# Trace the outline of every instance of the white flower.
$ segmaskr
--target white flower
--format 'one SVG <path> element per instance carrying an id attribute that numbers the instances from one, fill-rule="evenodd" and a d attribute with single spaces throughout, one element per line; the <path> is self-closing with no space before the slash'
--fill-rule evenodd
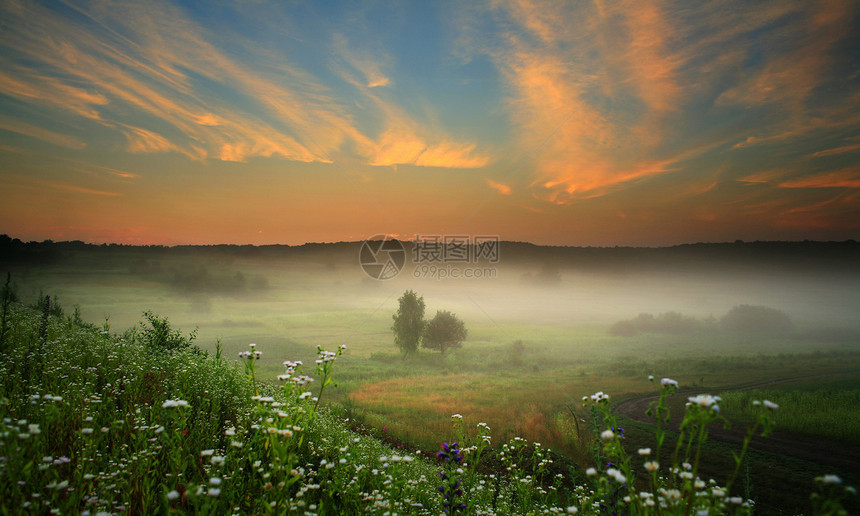
<path id="1" fill-rule="evenodd" d="M 218 488 L 210 488 L 207 493 L 208 496 L 213 497 L 218 497 L 222 491 Z"/>
<path id="2" fill-rule="evenodd" d="M 222 482 L 222 479 L 218 477 L 213 477 L 209 479 L 209 484 L 213 486 L 220 486 Z"/>
<path id="3" fill-rule="evenodd" d="M 665 387 L 670 386 L 676 388 L 680 387 L 679 386 L 678 382 L 669 378 L 662 378 L 661 381 L 661 385 Z"/>
<path id="4" fill-rule="evenodd" d="M 708 394 L 703 394 L 693 397 L 688 397 L 689 404 L 697 405 L 704 408 L 708 408 L 715 412 L 719 412 L 719 406 L 716 404 L 722 399 L 717 396 L 712 396 Z"/>
<path id="5" fill-rule="evenodd" d="M 606 440 L 614 439 L 613 438 L 615 434 L 611 430 L 607 429 L 601 433 L 601 439 Z"/>
<path id="6" fill-rule="evenodd" d="M 764 400 L 763 403 L 765 407 L 771 410 L 775 410 L 779 408 L 779 405 L 775 403 L 768 400 Z"/>
<path id="7" fill-rule="evenodd" d="M 567 506 L 566 512 L 569 514 L 577 514 L 578 510 L 577 507 L 573 506 L 569 506 L 568 508 Z"/>
<path id="8" fill-rule="evenodd" d="M 179 498 L 180 495 L 178 491 L 174 490 L 171 491 L 166 494 L 168 500 L 173 501 Z"/>
<path id="9" fill-rule="evenodd" d="M 650 472 L 654 472 L 658 470 L 659 468 L 659 463 L 656 461 L 647 461 L 649 462 L 645 462 L 644 466 L 646 470 Z"/>
<path id="10" fill-rule="evenodd" d="M 184 400 L 166 400 L 162 405 L 163 408 L 167 408 L 186 407 L 188 406 L 188 402 Z"/>
<path id="11" fill-rule="evenodd" d="M 638 454 L 643 456 L 647 456 L 651 454 L 651 449 L 649 448 L 642 448 L 638 449 Z"/>
<path id="12" fill-rule="evenodd" d="M 597 393 L 593 394 L 590 398 L 593 402 L 597 403 L 609 400 L 610 396 L 602 391 L 598 391 Z"/>
<path id="13" fill-rule="evenodd" d="M 597 474 L 597 472 L 595 468 L 593 467 L 591 467 L 586 470 L 586 475 L 589 476 L 593 476 Z"/>
<path id="14" fill-rule="evenodd" d="M 623 473 L 615 468 L 608 468 L 606 471 L 607 475 L 615 479 L 619 483 L 626 483 L 626 478 Z"/>
<path id="15" fill-rule="evenodd" d="M 840 477 L 834 474 L 829 474 L 816 478 L 825 484 L 841 484 L 842 482 Z"/>

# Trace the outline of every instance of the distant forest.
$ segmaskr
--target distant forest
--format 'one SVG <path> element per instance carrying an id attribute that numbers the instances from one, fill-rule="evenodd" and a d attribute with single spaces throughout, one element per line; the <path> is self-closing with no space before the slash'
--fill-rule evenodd
<path id="1" fill-rule="evenodd" d="M 700 243 L 663 247 L 580 247 L 535 245 L 530 243 L 503 241 L 499 244 L 499 266 L 509 266 L 541 264 L 551 269 L 600 271 L 644 271 L 669 267 L 678 271 L 707 269 L 713 267 L 784 271 L 831 273 L 860 273 L 860 243 L 852 240 L 837 242 L 804 241 L 800 242 L 767 241 L 720 243 Z M 354 263 L 362 242 L 311 243 L 297 246 L 281 245 L 230 245 L 180 246 L 105 244 L 90 244 L 79 241 L 60 241 L 25 242 L 7 235 L 0 235 L 0 264 L 7 266 L 60 263 L 74 256 L 83 254 L 110 257 L 146 258 L 179 257 L 245 258 L 267 260 L 285 259 L 326 263 Z M 412 242 L 403 241 L 406 250 L 411 256 Z"/>

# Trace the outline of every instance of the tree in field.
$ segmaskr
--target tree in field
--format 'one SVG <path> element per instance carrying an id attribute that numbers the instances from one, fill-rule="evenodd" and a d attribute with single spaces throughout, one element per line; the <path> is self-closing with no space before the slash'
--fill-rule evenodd
<path id="1" fill-rule="evenodd" d="M 466 339 L 468 333 L 465 327 L 464 322 L 455 315 L 447 311 L 437 311 L 435 317 L 427 323 L 423 336 L 423 346 L 427 348 L 440 350 L 443 356 L 448 349 L 461 347 L 462 341 Z"/>
<path id="2" fill-rule="evenodd" d="M 408 290 L 399 299 L 399 307 L 397 311 L 393 316 L 394 322 L 392 328 L 394 335 L 396 346 L 404 353 L 404 358 L 418 349 L 418 345 L 425 328 L 426 323 L 424 319 L 425 305 L 423 298 L 418 296 L 415 292 Z"/>

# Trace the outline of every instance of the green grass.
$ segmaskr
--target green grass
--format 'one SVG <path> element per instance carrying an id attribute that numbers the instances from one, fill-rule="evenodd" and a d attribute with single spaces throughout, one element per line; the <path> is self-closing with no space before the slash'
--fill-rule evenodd
<path id="1" fill-rule="evenodd" d="M 773 416 L 777 427 L 783 431 L 818 437 L 856 445 L 860 444 L 860 375 L 852 378 L 836 382 L 839 388 L 825 388 L 817 382 L 805 388 L 799 388 L 791 386 L 779 388 L 731 392 L 722 395 L 723 400 L 721 404 L 725 414 L 730 420 L 747 421 L 752 419 L 752 400 L 768 400 L 779 405 L 780 409 Z"/>
<path id="2" fill-rule="evenodd" d="M 561 512 L 575 506 L 583 514 L 598 513 L 598 506 L 613 503 L 634 514 L 679 514 L 707 509 L 710 513 L 748 514 L 744 499 L 727 497 L 719 486 L 705 483 L 707 494 L 692 498 L 697 461 L 688 480 L 682 474 L 651 477 L 635 468 L 618 437 L 589 440 L 600 457 L 593 478 L 538 444 L 523 439 L 520 433 L 545 424 L 537 401 L 550 395 L 563 370 L 550 368 L 551 379 L 535 375 L 494 375 L 439 368 L 433 378 L 448 428 L 436 428 L 447 442 L 458 441 L 462 451 L 449 450 L 447 457 L 465 457 L 461 462 L 434 459 L 439 440 L 424 453 L 390 448 L 391 436 L 377 430 L 369 432 L 379 437 L 352 432 L 349 408 L 329 410 L 304 394 L 306 388 L 289 381 L 278 385 L 259 380 L 257 367 L 264 359 L 243 358 L 244 370 L 222 356 L 190 347 L 180 338 L 155 341 L 142 325 L 119 334 L 12 303 L 6 313 L 7 336 L 0 345 L 0 487 L 4 513 L 89 513 L 348 514 L 438 514 L 447 512 L 445 492 L 468 514 L 535 514 Z M 401 390 L 378 391 L 378 397 L 401 392 L 403 399 L 382 403 L 378 414 L 409 429 L 426 418 L 436 418 L 418 405 L 398 420 L 406 402 L 435 396 L 406 374 L 391 378 Z M 504 405 L 515 407 L 534 402 L 522 427 L 483 429 L 468 418 L 450 418 L 454 410 L 477 414 L 498 408 L 490 399 L 504 393 Z M 329 360 L 321 349 L 313 393 L 326 399 L 333 388 L 325 379 L 338 376 L 349 355 Z M 609 405 L 599 404 L 596 432 L 615 427 Z M 600 384 L 600 378 L 595 376 L 568 380 L 591 390 Z M 687 413 L 693 426 L 711 417 L 700 411 Z M 417 362 L 414 379 L 426 379 L 428 365 Z M 694 461 L 688 452 L 673 465 L 683 472 L 681 461 Z M 272 352 L 262 343 L 249 351 Z M 667 508 L 649 504 L 650 500 L 667 502 Z M 456 392 L 476 394 L 470 399 L 456 396 Z M 604 467 L 611 460 L 618 471 Z M 625 384 L 633 391 L 636 379 Z M 623 485 L 637 483 L 637 491 Z M 673 489 L 681 496 L 673 501 Z"/>

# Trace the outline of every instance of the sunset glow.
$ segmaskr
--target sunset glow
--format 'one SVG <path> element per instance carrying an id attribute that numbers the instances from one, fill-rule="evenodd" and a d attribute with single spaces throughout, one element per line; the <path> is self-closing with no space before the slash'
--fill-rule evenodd
<path id="1" fill-rule="evenodd" d="M 839 240 L 860 238 L 860 7 L 851 0 L 746 2 L 635 1 L 568 3 L 529 1 L 376 3 L 260 2 L 38 2 L 2 0 L 0 47 L 0 232 L 25 240 L 75 240 L 145 244 L 288 244 L 357 240 L 380 234 L 478 234 L 555 245 L 663 245 L 702 241 L 765 240 Z"/>

